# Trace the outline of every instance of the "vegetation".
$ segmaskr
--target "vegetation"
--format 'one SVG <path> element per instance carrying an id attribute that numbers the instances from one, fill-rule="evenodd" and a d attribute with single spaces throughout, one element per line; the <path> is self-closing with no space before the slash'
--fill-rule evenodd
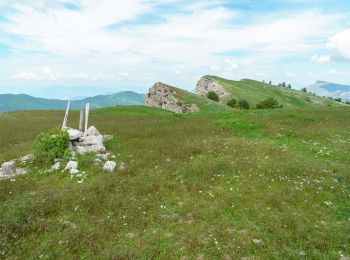
<path id="1" fill-rule="evenodd" d="M 34 141 L 33 150 L 34 156 L 40 161 L 49 162 L 53 162 L 57 158 L 62 158 L 65 154 L 69 147 L 69 136 L 66 131 L 62 131 L 58 128 L 54 128 L 44 133 L 39 134 Z"/>
<path id="2" fill-rule="evenodd" d="M 256 105 L 256 108 L 259 109 L 269 109 L 282 108 L 283 105 L 278 103 L 278 102 L 275 98 L 271 97 L 269 98 L 268 98 L 262 101 Z"/>
<path id="3" fill-rule="evenodd" d="M 237 104 L 238 108 L 242 110 L 243 109 L 250 109 L 250 107 L 249 103 L 245 100 L 239 100 Z"/>
<path id="4" fill-rule="evenodd" d="M 235 108 L 237 104 L 237 100 L 235 98 L 231 98 L 231 99 L 227 101 L 227 105 L 233 108 Z"/>
<path id="5" fill-rule="evenodd" d="M 209 91 L 207 94 L 207 97 L 212 100 L 217 102 L 219 101 L 219 97 L 217 93 L 213 91 Z"/>
<path id="6" fill-rule="evenodd" d="M 221 98 L 225 104 L 229 99 L 234 98 L 238 100 L 243 99 L 249 103 L 251 107 L 255 107 L 257 103 L 262 102 L 260 101 L 270 97 L 274 97 L 285 108 L 308 108 L 318 106 L 339 106 L 339 103 L 333 101 L 326 98 L 316 96 L 309 93 L 280 86 L 272 85 L 258 81 L 247 79 L 243 79 L 239 81 L 229 80 L 214 76 L 207 76 L 207 77 L 215 80 L 227 90 L 231 94 L 226 97 Z"/>

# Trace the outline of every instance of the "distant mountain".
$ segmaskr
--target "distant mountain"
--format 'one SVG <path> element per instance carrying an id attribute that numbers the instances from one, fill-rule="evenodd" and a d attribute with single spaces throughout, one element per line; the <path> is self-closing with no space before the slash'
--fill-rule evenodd
<path id="1" fill-rule="evenodd" d="M 68 101 L 56 99 L 47 99 L 35 97 L 29 95 L 21 94 L 0 94 L 0 112 L 4 112 L 20 110 L 65 110 Z M 130 91 L 124 91 L 109 95 L 102 95 L 86 98 L 79 100 L 73 100 L 71 104 L 71 109 L 80 109 L 83 104 L 89 102 L 92 108 L 100 108 L 109 106 L 120 105 L 144 105 L 144 95 L 140 94 Z"/>
<path id="2" fill-rule="evenodd" d="M 350 85 L 344 85 L 323 81 L 318 81 L 313 84 L 307 87 L 307 91 L 313 92 L 320 96 L 323 96 L 335 98 L 340 98 L 344 101 L 350 101 Z"/>

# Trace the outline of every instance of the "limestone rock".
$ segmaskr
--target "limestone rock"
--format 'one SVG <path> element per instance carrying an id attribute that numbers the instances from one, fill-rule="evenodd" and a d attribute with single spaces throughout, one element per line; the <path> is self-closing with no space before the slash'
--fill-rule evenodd
<path id="1" fill-rule="evenodd" d="M 116 167 L 116 162 L 112 161 L 108 161 L 104 164 L 103 168 L 104 170 L 109 172 L 113 172 Z"/>
<path id="2" fill-rule="evenodd" d="M 99 136 L 101 135 L 97 129 L 93 126 L 90 126 L 87 130 L 85 134 L 87 136 Z"/>
<path id="3" fill-rule="evenodd" d="M 29 155 L 26 155 L 20 158 L 21 163 L 23 164 L 30 163 L 34 161 L 34 156 L 31 154 L 27 154 Z"/>
<path id="4" fill-rule="evenodd" d="M 197 83 L 197 87 L 196 85 L 195 93 L 201 96 L 206 96 L 208 92 L 212 91 L 216 93 L 219 97 L 226 96 L 230 94 L 227 90 L 216 81 L 215 80 L 208 77 L 209 76 L 203 76 Z"/>
<path id="5" fill-rule="evenodd" d="M 69 161 L 66 166 L 65 169 L 65 170 L 69 170 L 71 172 L 75 170 L 77 170 L 78 166 L 78 162 L 76 161 Z"/>
<path id="6" fill-rule="evenodd" d="M 69 138 L 71 141 L 76 140 L 77 140 L 84 135 L 83 132 L 80 131 L 75 129 L 68 129 L 67 132 L 68 132 Z"/>
<path id="7" fill-rule="evenodd" d="M 178 100 L 176 96 L 176 92 L 174 91 L 168 86 L 162 83 L 158 82 L 159 83 L 155 83 L 153 87 L 149 89 L 149 93 L 145 96 L 145 105 L 147 106 L 156 107 L 171 111 L 176 113 L 197 112 L 199 111 L 199 107 L 194 104 L 184 104 L 179 100 Z"/>
<path id="8" fill-rule="evenodd" d="M 109 141 L 113 139 L 113 135 L 104 135 L 103 137 L 103 141 Z"/>
<path id="9" fill-rule="evenodd" d="M 102 145 L 98 145 L 84 146 L 80 146 L 80 145 L 75 147 L 76 151 L 79 155 L 83 155 L 87 153 L 102 153 L 100 154 L 106 153 L 106 148 Z"/>
<path id="10" fill-rule="evenodd" d="M 101 135 L 89 135 L 91 136 L 86 136 L 79 138 L 79 142 L 78 145 L 81 146 L 102 145 L 101 146 L 103 145 L 103 136 Z"/>
<path id="11" fill-rule="evenodd" d="M 1 169 L 1 174 L 4 176 L 8 176 L 15 175 L 16 173 L 16 162 L 14 161 L 8 161 L 10 162 L 6 162 L 2 164 Z"/>

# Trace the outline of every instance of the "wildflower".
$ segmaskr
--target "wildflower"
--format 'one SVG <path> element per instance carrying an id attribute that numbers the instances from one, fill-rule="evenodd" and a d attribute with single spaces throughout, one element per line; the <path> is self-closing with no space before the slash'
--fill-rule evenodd
<path id="1" fill-rule="evenodd" d="M 261 240 L 259 239 L 253 239 L 253 242 L 256 244 L 260 244 L 261 242 Z"/>

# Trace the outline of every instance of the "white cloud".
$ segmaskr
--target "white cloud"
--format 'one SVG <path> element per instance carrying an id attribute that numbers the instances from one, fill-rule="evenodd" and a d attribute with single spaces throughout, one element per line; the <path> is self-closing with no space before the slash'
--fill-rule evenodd
<path id="1" fill-rule="evenodd" d="M 233 70 L 237 70 L 239 66 L 237 66 L 239 65 L 233 62 L 233 61 L 229 59 L 225 59 L 225 64 L 227 64 L 229 69 L 235 71 Z"/>
<path id="2" fill-rule="evenodd" d="M 266 73 L 262 72 L 258 72 L 255 74 L 259 77 L 268 78 L 270 78 L 270 75 Z"/>
<path id="3" fill-rule="evenodd" d="M 338 54 L 344 58 L 349 59 L 350 59 L 350 28 L 339 32 L 329 39 L 328 47 L 333 50 L 337 52 Z"/>
<path id="4" fill-rule="evenodd" d="M 21 72 L 19 73 L 18 73 L 12 76 L 13 79 L 28 80 L 39 80 L 40 78 L 41 77 L 36 74 L 32 72 Z"/>
<path id="5" fill-rule="evenodd" d="M 331 59 L 330 55 L 316 55 L 318 54 L 314 55 L 311 57 L 311 61 L 315 62 L 316 63 L 327 63 L 331 61 Z"/>
<path id="6" fill-rule="evenodd" d="M 335 69 L 330 69 L 329 72 L 329 74 L 337 76 L 346 77 L 350 76 L 350 72 L 337 70 Z"/>

